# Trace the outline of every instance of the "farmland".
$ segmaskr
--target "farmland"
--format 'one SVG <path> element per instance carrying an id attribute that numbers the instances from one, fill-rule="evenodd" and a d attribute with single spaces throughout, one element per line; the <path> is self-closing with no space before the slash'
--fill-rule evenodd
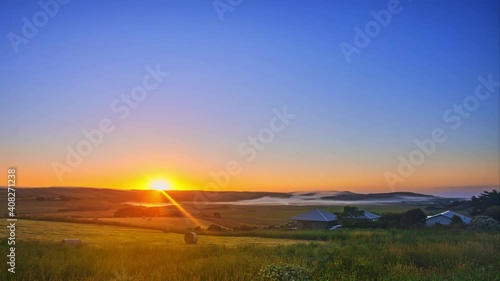
<path id="1" fill-rule="evenodd" d="M 197 220 L 198 226 L 193 222 L 183 221 L 179 226 L 175 214 L 179 212 L 177 206 L 167 205 L 158 208 L 158 215 L 150 220 L 151 215 L 138 215 L 133 218 L 121 217 L 114 217 L 117 211 L 128 207 L 130 201 L 147 202 L 153 204 L 170 203 L 167 199 L 157 191 L 141 190 L 126 191 L 85 188 L 27 188 L 18 190 L 19 199 L 17 209 L 18 217 L 23 218 L 62 220 L 94 220 L 98 219 L 102 222 L 115 222 L 147 228 L 155 228 L 160 229 L 166 227 L 187 229 L 199 226 L 203 228 L 210 224 L 216 224 L 228 228 L 232 228 L 244 225 L 259 228 L 273 226 L 281 226 L 287 223 L 288 218 L 308 211 L 314 208 L 320 208 L 329 212 L 341 212 L 346 203 L 334 203 L 326 205 L 314 205 L 312 200 L 310 205 L 239 205 L 238 200 L 254 199 L 260 196 L 273 196 L 277 198 L 283 198 L 290 195 L 283 193 L 239 192 L 220 192 L 211 196 L 220 201 L 215 204 L 197 205 L 193 203 L 194 191 L 168 191 L 169 195 L 177 201 L 182 202 L 182 206 Z M 402 212 L 417 207 L 425 207 L 431 203 L 423 202 L 385 203 L 370 202 L 353 203 L 367 211 L 378 213 Z M 5 194 L 0 193 L 0 201 L 6 201 Z M 222 217 L 215 217 L 213 213 L 219 213 Z M 433 211 L 445 210 L 438 208 Z"/>
<path id="2" fill-rule="evenodd" d="M 446 229 L 394 230 L 344 230 L 332 232 L 327 241 L 300 242 L 296 240 L 242 237 L 201 236 L 197 245 L 184 244 L 182 235 L 151 230 L 112 226 L 55 222 L 29 221 L 18 221 L 17 263 L 16 274 L 7 273 L 6 264 L 2 262 L 0 280 L 255 280 L 260 268 L 268 264 L 286 263 L 301 266 L 310 272 L 315 280 L 498 280 L 500 276 L 500 234 L 477 233 L 459 229 L 451 233 Z M 84 246 L 75 248 L 59 244 L 62 238 L 81 238 Z M 8 247 L 4 237 L 0 242 L 0 251 L 5 253 Z M 311 230 L 310 235 L 314 236 L 315 232 Z"/>
<path id="3" fill-rule="evenodd" d="M 161 202 L 157 192 L 146 192 L 80 189 L 27 189 L 20 192 L 16 228 L 16 274 L 9 273 L 5 262 L 0 263 L 0 280 L 76 280 L 229 280 L 262 280 L 259 272 L 263 267 L 287 264 L 301 268 L 315 280 L 500 280 L 500 233 L 476 232 L 461 228 L 362 229 L 342 229 L 335 231 L 309 230 L 287 230 L 286 225 L 288 218 L 315 208 L 331 212 L 341 212 L 345 204 L 318 205 L 239 205 L 235 202 L 241 199 L 255 198 L 263 195 L 258 193 L 222 193 L 221 198 L 229 201 L 199 207 L 188 201 L 182 202 L 182 209 L 188 212 L 190 218 L 179 215 L 179 206 L 167 205 L 146 209 L 148 214 L 153 209 L 158 212 L 147 216 L 136 213 L 127 213 L 123 216 L 116 216 L 118 210 L 142 211 L 144 207 L 132 207 L 126 203 L 137 197 L 143 201 Z M 428 203 L 434 213 L 440 210 L 434 202 L 378 203 L 356 204 L 365 210 L 381 214 L 402 212 L 414 208 L 425 209 Z M 198 243 L 193 245 L 184 244 L 184 235 L 188 230 L 200 233 Z M 61 244 L 61 239 L 80 238 L 83 245 L 76 248 Z M 0 236 L 0 252 L 8 254 L 7 235 L 4 231 Z M 175 195 L 178 201 L 190 194 L 179 192 Z M 223 227 L 222 231 L 206 230 L 213 225 Z"/>

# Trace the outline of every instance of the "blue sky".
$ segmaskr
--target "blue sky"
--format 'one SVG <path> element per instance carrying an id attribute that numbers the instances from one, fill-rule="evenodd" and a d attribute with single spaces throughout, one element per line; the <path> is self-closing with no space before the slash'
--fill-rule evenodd
<path id="1" fill-rule="evenodd" d="M 147 168 L 155 171 L 174 167 L 181 180 L 194 185 L 205 180 L 205 174 L 235 156 L 235 147 L 243 140 L 263 127 L 272 115 L 272 108 L 286 106 L 299 117 L 262 154 L 261 159 L 247 167 L 233 189 L 266 189 L 269 175 L 285 175 L 289 171 L 303 171 L 302 177 L 272 181 L 276 188 L 371 188 L 384 189 L 383 172 L 397 168 L 397 156 L 411 153 L 416 138 L 426 138 L 435 127 L 444 127 L 449 133 L 449 139 L 407 183 L 409 187 L 453 185 L 466 184 L 499 184 L 499 89 L 481 105 L 459 130 L 451 131 L 442 118 L 443 112 L 473 93 L 480 76 L 493 75 L 495 81 L 499 81 L 499 1 L 401 1 L 402 12 L 392 16 L 391 22 L 348 64 L 339 47 L 341 42 L 353 43 L 354 27 L 363 27 L 373 19 L 369 11 L 387 9 L 387 1 L 244 1 L 220 20 L 211 1 L 72 1 L 59 7 L 59 12 L 15 53 L 7 36 L 10 31 L 21 36 L 22 17 L 32 18 L 42 8 L 34 1 L 10 0 L 1 3 L 0 77 L 2 132 L 2 166 L 14 164 L 29 171 L 45 170 L 43 178 L 33 174 L 26 185 L 100 185 L 81 178 L 86 174 L 101 176 L 89 167 L 92 158 L 112 162 L 121 158 L 109 152 L 117 147 L 123 152 L 147 147 L 158 153 L 146 153 L 145 162 L 164 162 L 166 167 Z M 64 158 L 64 147 L 81 140 L 81 130 L 95 126 L 103 116 L 111 116 L 110 103 L 140 82 L 147 66 L 158 66 L 171 74 L 91 156 L 81 169 L 75 169 L 68 180 L 60 183 L 51 170 L 50 162 Z M 352 184 L 337 180 L 340 174 L 367 175 L 367 180 Z M 138 167 L 129 163 L 122 165 L 115 175 L 137 171 Z M 424 171 L 447 166 L 435 182 L 427 180 L 435 173 Z M 196 159 L 179 165 L 180 158 Z M 136 177 L 144 177 L 149 171 L 140 171 Z M 124 186 L 122 182 L 112 182 L 111 186 Z M 466 178 L 458 177 L 465 171 L 470 171 Z M 20 151 L 32 151 L 25 156 Z"/>

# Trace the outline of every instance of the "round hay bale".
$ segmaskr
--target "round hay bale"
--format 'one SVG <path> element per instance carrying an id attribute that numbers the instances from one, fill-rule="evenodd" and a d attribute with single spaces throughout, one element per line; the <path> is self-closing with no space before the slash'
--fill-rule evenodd
<path id="1" fill-rule="evenodd" d="M 187 244 L 196 244 L 198 240 L 198 236 L 197 233 L 193 232 L 189 232 L 185 234 L 184 239 Z"/>
<path id="2" fill-rule="evenodd" d="M 165 233 L 169 233 L 170 232 L 170 228 L 166 227 L 163 229 L 164 234 Z"/>

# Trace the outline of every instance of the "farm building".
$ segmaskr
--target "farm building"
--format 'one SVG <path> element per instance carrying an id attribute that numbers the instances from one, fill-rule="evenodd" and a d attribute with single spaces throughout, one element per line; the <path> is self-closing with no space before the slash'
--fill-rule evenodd
<path id="1" fill-rule="evenodd" d="M 367 211 L 364 211 L 363 216 L 367 219 L 374 220 L 372 221 L 377 221 L 381 216 L 378 215 Z"/>
<path id="2" fill-rule="evenodd" d="M 355 219 L 365 219 L 375 221 L 376 221 L 381 217 L 378 215 L 367 211 L 361 210 L 364 213 L 361 215 L 356 217 Z"/>
<path id="3" fill-rule="evenodd" d="M 297 227 L 297 229 L 308 229 L 323 230 L 328 229 L 337 224 L 337 218 L 334 214 L 317 209 L 305 213 L 294 217 L 289 219 L 289 225 L 293 227 Z"/>
<path id="4" fill-rule="evenodd" d="M 432 216 L 427 216 L 426 221 L 426 225 L 428 226 L 432 226 L 436 224 L 447 225 L 452 223 L 452 219 L 454 216 L 458 216 L 465 224 L 470 224 L 471 222 L 471 218 L 451 211 L 446 211 Z"/>

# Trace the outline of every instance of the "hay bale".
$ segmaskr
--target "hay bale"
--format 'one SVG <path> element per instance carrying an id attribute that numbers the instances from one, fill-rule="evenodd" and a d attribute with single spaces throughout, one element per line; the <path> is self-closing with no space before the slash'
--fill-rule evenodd
<path id="1" fill-rule="evenodd" d="M 73 246 L 80 247 L 82 244 L 80 239 L 64 239 L 60 242 L 63 244 Z"/>
<path id="2" fill-rule="evenodd" d="M 196 244 L 198 240 L 198 236 L 197 233 L 193 232 L 189 232 L 185 234 L 184 239 L 187 244 Z"/>
<path id="3" fill-rule="evenodd" d="M 165 227 L 163 230 L 164 233 L 169 233 L 170 232 L 170 228 L 169 227 Z"/>

